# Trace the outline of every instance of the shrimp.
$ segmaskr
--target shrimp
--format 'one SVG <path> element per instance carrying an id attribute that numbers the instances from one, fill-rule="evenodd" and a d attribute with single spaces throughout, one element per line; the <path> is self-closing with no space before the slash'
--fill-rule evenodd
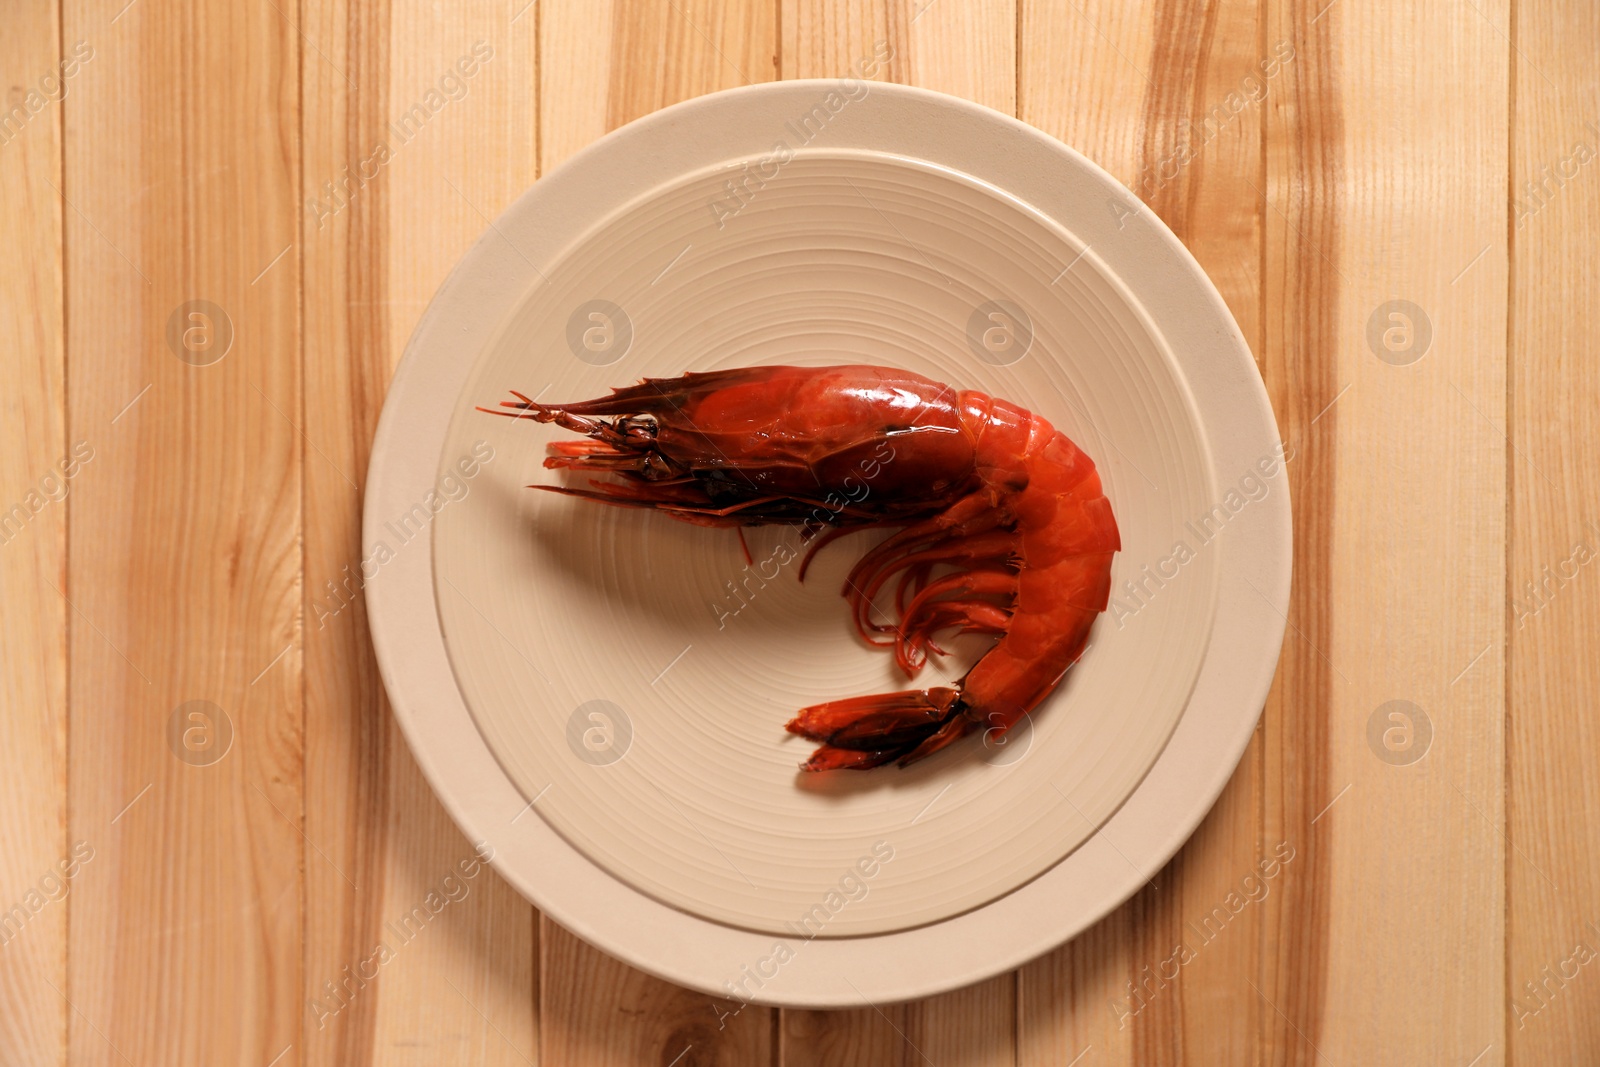
<path id="1" fill-rule="evenodd" d="M 1091 458 L 1045 419 L 1003 399 L 951 387 L 907 371 L 866 365 L 811 368 L 784 366 L 737 368 L 642 381 L 606 397 L 572 403 L 540 403 L 519 393 L 486 412 L 559 425 L 584 437 L 550 444 L 545 468 L 614 474 L 616 480 L 591 479 L 588 487 L 537 484 L 536 488 L 624 507 L 655 509 L 681 521 L 712 527 L 796 524 L 810 544 L 798 570 L 801 581 L 816 552 L 843 534 L 869 527 L 900 527 L 856 562 L 841 589 L 864 640 L 891 649 L 908 679 L 920 672 L 943 630 L 999 635 L 993 646 L 953 685 L 839 699 L 800 709 L 786 729 L 820 744 L 801 768 L 812 771 L 910 765 L 980 728 L 1001 737 L 1048 697 L 1083 652 L 1094 620 L 1108 606 L 1111 558 L 1121 547 L 1117 525 Z M 877 616 L 887 599 L 895 606 L 892 622 Z"/>

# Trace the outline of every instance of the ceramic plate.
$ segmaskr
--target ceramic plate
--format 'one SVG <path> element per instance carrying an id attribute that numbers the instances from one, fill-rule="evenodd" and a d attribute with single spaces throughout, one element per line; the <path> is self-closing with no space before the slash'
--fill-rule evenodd
<path id="1" fill-rule="evenodd" d="M 1190 256 L 1144 205 L 1083 157 L 1013 119 L 950 97 L 892 85 L 814 81 L 757 86 L 697 99 L 619 129 L 547 176 L 497 220 L 446 281 L 417 328 L 386 403 L 370 468 L 365 521 L 367 558 L 381 561 L 366 586 L 375 644 L 395 712 L 428 778 L 469 837 L 492 845 L 497 870 L 555 919 L 609 952 L 664 978 L 741 1000 L 823 1007 L 924 995 L 982 979 L 1063 942 L 1127 897 L 1174 852 L 1216 798 L 1252 732 L 1276 662 L 1289 591 L 1289 505 L 1276 427 L 1252 359 L 1223 303 Z M 812 746 L 782 730 L 796 708 L 830 698 L 904 688 L 890 656 L 857 640 L 839 589 L 845 571 L 882 533 L 862 531 L 833 544 L 799 583 L 800 531 L 780 526 L 750 531 L 748 563 L 735 534 L 525 489 L 562 480 L 540 466 L 548 441 L 571 434 L 475 411 L 517 390 L 547 401 L 584 399 L 637 380 L 734 365 L 890 364 L 1014 401 L 1047 417 L 1095 459 L 1122 532 L 1110 606 L 1064 684 L 1000 744 L 978 734 L 911 768 L 812 776 L 796 769 Z M 958 678 L 987 644 L 958 640 L 915 684 Z"/>

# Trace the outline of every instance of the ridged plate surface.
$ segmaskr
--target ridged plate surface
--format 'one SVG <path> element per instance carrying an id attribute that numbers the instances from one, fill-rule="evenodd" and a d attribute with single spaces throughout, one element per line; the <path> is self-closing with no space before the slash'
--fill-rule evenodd
<path id="1" fill-rule="evenodd" d="M 1279 434 L 1255 362 L 1215 288 L 1161 220 L 1093 162 L 1016 119 L 949 96 L 897 85 L 797 80 L 727 91 L 666 108 L 609 134 L 550 172 L 485 229 L 428 306 L 389 389 L 367 473 L 362 577 L 375 649 L 394 712 L 418 764 L 461 829 L 542 913 L 602 949 L 668 981 L 737 1000 L 821 1009 L 929 996 L 1009 970 L 1076 935 L 1145 885 L 1194 830 L 1231 775 L 1257 724 L 1286 626 L 1292 537 Z M 795 773 L 807 747 L 781 726 L 805 701 L 901 687 L 887 655 L 856 643 L 836 580 L 871 534 L 834 545 L 803 587 L 787 561 L 750 578 L 732 534 L 553 498 L 522 487 L 553 477 L 538 465 L 552 432 L 472 412 L 515 388 L 551 399 L 590 397 L 634 378 L 724 365 L 852 360 L 897 364 L 1032 406 L 1073 436 L 1098 463 L 1123 531 L 1113 611 L 1101 617 L 1083 663 L 1008 747 L 988 752 L 975 737 L 916 769 L 815 781 Z M 1030 343 L 1014 347 L 990 303 L 1028 315 Z M 751 536 L 758 563 L 789 556 L 775 528 Z M 956 674 L 982 647 L 970 641 L 924 683 Z"/>
<path id="2" fill-rule="evenodd" d="M 435 593 L 449 661 L 473 719 L 499 763 L 540 817 L 591 860 L 638 890 L 706 920 L 776 934 L 865 935 L 930 924 L 991 902 L 1040 874 L 1084 842 L 1139 784 L 1167 742 L 1189 698 L 1211 633 L 1219 568 L 1191 525 L 1216 501 L 1206 436 L 1177 362 L 1132 291 L 1083 241 L 1038 210 L 968 175 L 924 161 L 874 152 L 807 149 L 787 159 L 735 158 L 647 191 L 576 239 L 507 310 L 466 377 L 441 453 L 441 480 L 488 451 L 464 498 L 441 509 L 434 523 Z M 525 489 L 562 478 L 540 467 L 547 441 L 569 432 L 477 413 L 515 389 L 546 401 L 584 399 L 645 377 L 754 364 L 887 363 L 1014 401 L 1051 419 L 1095 459 L 1123 535 L 1112 573 L 1119 600 L 1092 630 L 1090 650 L 1062 685 L 1004 745 L 975 736 L 912 768 L 811 776 L 795 769 L 812 746 L 782 729 L 794 709 L 821 700 L 907 687 L 891 656 L 857 639 L 839 589 L 847 567 L 884 533 L 857 533 L 824 551 L 803 585 L 796 578 L 800 531 L 776 526 L 749 532 L 755 565 L 746 565 L 735 534 Z M 990 641 L 970 638 L 918 677 L 917 686 L 958 678 Z M 1192 558 L 1172 559 L 1177 544 L 1195 547 Z"/>

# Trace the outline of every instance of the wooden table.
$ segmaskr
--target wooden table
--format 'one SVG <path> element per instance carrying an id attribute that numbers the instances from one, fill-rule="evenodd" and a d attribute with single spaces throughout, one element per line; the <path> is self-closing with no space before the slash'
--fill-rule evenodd
<path id="1" fill-rule="evenodd" d="M 9 116 L 0 116 L 0 355 L 7 369 L 0 468 L 3 713 L 0 717 L 0 1061 L 9 1064 L 938 1064 L 1575 1064 L 1600 1062 L 1600 735 L 1590 703 L 1600 672 L 1590 632 L 1600 620 L 1600 470 L 1591 447 L 1599 386 L 1600 10 L 1586 0 L 1389 3 L 1382 0 L 854 0 L 479 0 L 333 5 L 275 0 L 38 0 L 7 5 L 0 47 Z M 842 75 L 883 41 L 888 77 L 965 96 L 1024 119 L 1090 155 L 1148 199 L 1215 279 L 1254 349 L 1294 459 L 1295 590 L 1277 682 L 1244 763 L 1201 830 L 1145 890 L 1086 935 L 1014 973 L 932 1000 L 830 1013 L 748 1008 L 738 1015 L 592 951 L 485 873 L 374 969 L 370 949 L 471 850 L 422 780 L 387 710 L 359 603 L 359 501 L 375 420 L 402 347 L 434 289 L 470 243 L 538 176 L 605 131 L 677 100 L 754 80 Z M 1288 853 L 1275 878 L 1249 880 L 1261 858 Z"/>

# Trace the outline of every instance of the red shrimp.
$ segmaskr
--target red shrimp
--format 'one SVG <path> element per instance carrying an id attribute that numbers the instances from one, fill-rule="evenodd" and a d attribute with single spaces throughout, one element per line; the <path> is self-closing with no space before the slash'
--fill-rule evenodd
<path id="1" fill-rule="evenodd" d="M 1108 606 L 1111 558 L 1120 548 L 1120 535 L 1092 460 L 1046 420 L 1010 402 L 973 391 L 960 391 L 906 370 L 857 365 L 810 368 L 783 366 L 739 368 L 642 381 L 606 397 L 573 403 L 540 403 L 519 394 L 488 412 L 561 425 L 586 439 L 553 442 L 545 467 L 615 474 L 617 480 L 592 479 L 589 487 L 533 486 L 614 505 L 659 510 L 679 520 L 707 526 L 798 525 L 812 542 L 800 568 L 800 579 L 817 550 L 844 533 L 878 525 L 902 527 L 856 562 L 842 589 L 864 639 L 891 648 L 908 678 L 919 673 L 941 630 L 997 634 L 996 644 L 954 685 L 839 699 L 803 708 L 786 729 L 821 744 L 801 767 L 810 771 L 908 765 L 981 728 L 1002 736 L 1053 691 L 1084 649 L 1093 620 Z M 894 622 L 876 618 L 880 599 L 894 602 Z"/>

